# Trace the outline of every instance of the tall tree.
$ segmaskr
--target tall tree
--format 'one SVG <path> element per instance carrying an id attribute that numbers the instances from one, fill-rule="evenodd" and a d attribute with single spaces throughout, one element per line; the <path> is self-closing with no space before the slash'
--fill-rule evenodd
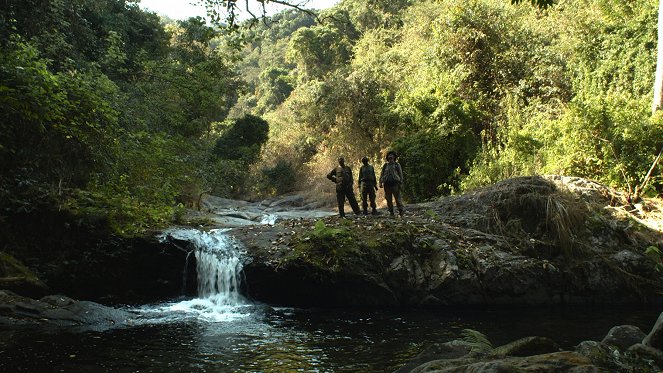
<path id="1" fill-rule="evenodd" d="M 663 0 L 659 0 L 658 17 L 658 31 L 657 54 L 657 59 L 654 89 L 654 93 L 652 105 L 652 115 L 663 106 Z"/>

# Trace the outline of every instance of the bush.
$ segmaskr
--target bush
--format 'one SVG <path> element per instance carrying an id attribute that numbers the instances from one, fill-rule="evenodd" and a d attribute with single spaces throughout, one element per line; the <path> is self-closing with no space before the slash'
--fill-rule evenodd
<path id="1" fill-rule="evenodd" d="M 262 174 L 264 178 L 264 184 L 261 189 L 272 195 L 275 194 L 281 194 L 293 191 L 295 189 L 296 181 L 296 174 L 295 170 L 291 164 L 283 160 L 279 160 L 273 167 L 262 169 Z"/>
<path id="2" fill-rule="evenodd" d="M 395 143 L 394 149 L 400 154 L 399 161 L 403 169 L 404 177 L 403 192 L 405 196 L 414 202 L 425 200 L 441 195 L 447 195 L 460 189 L 460 173 L 467 172 L 469 160 L 474 157 L 479 141 L 471 131 L 467 130 L 445 135 L 434 134 L 420 132 L 398 139 Z"/>
<path id="3" fill-rule="evenodd" d="M 264 119 L 251 115 L 247 115 L 242 118 L 230 122 L 217 141 L 214 148 L 214 154 L 219 158 L 228 160 L 241 161 L 250 164 L 254 162 L 258 159 L 262 146 L 268 141 L 269 125 Z"/>

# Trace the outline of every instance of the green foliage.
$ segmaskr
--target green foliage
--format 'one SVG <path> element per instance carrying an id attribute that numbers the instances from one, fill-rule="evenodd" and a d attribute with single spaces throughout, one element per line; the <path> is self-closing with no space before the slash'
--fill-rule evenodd
<path id="1" fill-rule="evenodd" d="M 227 198 L 236 198 L 241 197 L 247 191 L 246 184 L 249 174 L 249 166 L 244 160 L 219 159 L 210 165 L 211 169 L 207 176 L 211 194 Z"/>
<path id="2" fill-rule="evenodd" d="M 415 202 L 520 175 L 562 173 L 586 177 L 632 192 L 642 181 L 660 148 L 663 129 L 662 116 L 649 114 L 656 48 L 657 4 L 650 1 L 574 0 L 548 8 L 549 0 L 532 0 L 537 7 L 514 5 L 502 0 L 450 1 L 346 1 L 320 14 L 321 24 L 310 15 L 288 10 L 274 17 L 275 24 L 259 24 L 240 35 L 226 36 L 197 18 L 163 26 L 156 15 L 144 12 L 134 3 L 120 0 L 7 1 L 0 11 L 0 170 L 0 205 L 8 212 L 26 208 L 34 195 L 44 194 L 85 211 L 107 208 L 116 229 L 127 232 L 133 218 L 139 228 L 165 221 L 175 205 L 192 206 L 204 192 L 236 197 L 253 192 L 272 194 L 318 185 L 340 152 L 349 159 L 370 158 L 378 161 L 386 148 L 397 148 L 405 174 L 404 194 Z M 660 164 L 653 172 L 649 196 L 661 192 Z M 225 123 L 219 133 L 214 123 Z"/>
<path id="3" fill-rule="evenodd" d="M 656 263 L 656 270 L 660 273 L 663 269 L 663 254 L 659 248 L 655 246 L 648 246 L 645 250 L 645 255 L 649 257 L 650 259 Z"/>
<path id="4" fill-rule="evenodd" d="M 351 57 L 352 49 L 352 44 L 357 35 L 352 23 L 348 21 L 348 13 L 340 10 L 333 10 L 331 14 L 326 14 L 327 22 L 313 27 L 302 28 L 294 32 L 289 42 L 286 58 L 297 65 L 299 78 L 302 82 L 320 78 L 332 71 L 340 65 L 348 63 Z"/>
<path id="5" fill-rule="evenodd" d="M 54 74 L 48 70 L 46 62 L 39 57 L 35 48 L 16 37 L 7 47 L 0 62 L 2 66 L 2 83 L 0 87 L 0 101 L 4 109 L 0 119 L 5 124 L 0 133 L 2 144 L 0 151 L 3 167 L 3 175 L 29 179 L 61 187 L 83 187 L 90 179 L 91 175 L 105 171 L 115 158 L 116 148 L 115 139 L 118 133 L 117 119 L 114 98 L 117 93 L 117 86 L 97 71 L 64 73 Z"/>
<path id="6" fill-rule="evenodd" d="M 262 173 L 265 179 L 263 189 L 265 194 L 272 195 L 277 194 L 283 194 L 294 190 L 296 183 L 296 173 L 294 168 L 291 164 L 284 160 L 278 160 L 274 166 L 269 168 L 263 168 Z"/>
<path id="7" fill-rule="evenodd" d="M 351 232 L 352 226 L 336 227 L 338 228 L 327 226 L 322 220 L 318 220 L 310 234 L 305 236 L 297 246 L 296 250 L 296 254 L 312 262 L 333 270 L 338 269 L 349 255 L 353 255 L 358 249 L 355 242 L 355 238 Z"/>
<path id="8" fill-rule="evenodd" d="M 197 18 L 164 28 L 156 15 L 144 12 L 135 4 L 117 0 L 93 1 L 62 0 L 53 2 L 9 1 L 0 12 L 0 32 L 2 36 L 0 59 L 0 102 L 2 106 L 0 136 L 0 188 L 2 220 L 29 210 L 36 195 L 51 196 L 50 203 L 82 215 L 103 216 L 117 233 L 130 233 L 169 223 L 176 204 L 192 207 L 204 190 L 208 190 L 212 183 L 233 184 L 217 180 L 216 176 L 233 178 L 237 175 L 214 172 L 211 149 L 214 138 L 211 123 L 225 118 L 235 98 L 238 84 L 228 64 L 229 57 L 212 50 L 212 40 L 217 33 Z"/>
<path id="9" fill-rule="evenodd" d="M 473 156 L 479 143 L 478 139 L 471 132 L 466 130 L 461 133 L 453 133 L 445 136 L 421 132 L 398 139 L 395 143 L 394 149 L 399 153 L 399 162 L 403 169 L 405 181 L 403 185 L 403 193 L 413 201 L 422 201 L 441 194 L 447 195 L 454 191 L 458 191 L 460 182 L 459 175 L 462 170 L 467 170 L 467 163 Z"/>
<path id="10" fill-rule="evenodd" d="M 220 158 L 230 160 L 240 160 L 248 164 L 255 162 L 259 156 L 261 148 L 268 139 L 269 127 L 268 122 L 259 117 L 251 115 L 247 115 L 242 118 L 230 122 L 222 132 L 221 136 L 217 139 L 214 149 L 214 154 Z"/>
<path id="11" fill-rule="evenodd" d="M 314 226 L 314 229 L 312 233 L 311 238 L 318 241 L 323 241 L 332 240 L 343 237 L 348 236 L 349 232 L 345 229 L 341 228 L 336 228 L 330 227 L 325 224 L 323 220 L 317 220 Z"/>
<path id="12" fill-rule="evenodd" d="M 463 329 L 462 333 L 462 337 L 461 341 L 469 347 L 472 352 L 488 353 L 494 350 L 494 348 L 492 344 L 486 336 L 480 332 L 472 329 Z"/>
<path id="13" fill-rule="evenodd" d="M 257 110 L 261 112 L 272 110 L 278 105 L 282 103 L 289 96 L 293 89 L 287 70 L 273 67 L 262 71 L 259 76 L 259 85 L 257 88 L 257 94 L 260 98 L 257 104 Z"/>

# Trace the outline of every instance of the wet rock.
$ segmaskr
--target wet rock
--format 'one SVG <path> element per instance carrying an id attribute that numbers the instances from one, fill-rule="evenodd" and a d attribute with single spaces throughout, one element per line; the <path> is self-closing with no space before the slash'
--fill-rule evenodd
<path id="1" fill-rule="evenodd" d="M 60 295 L 51 295 L 38 300 L 20 296 L 9 291 L 0 290 L 0 324 L 47 325 L 57 327 L 83 327 L 98 330 L 102 330 L 118 326 L 130 324 L 136 316 L 129 312 L 101 305 L 97 303 L 86 301 L 79 301 Z"/>
<path id="2" fill-rule="evenodd" d="M 647 346 L 653 347 L 659 350 L 663 350 L 663 314 L 662 312 L 649 334 L 645 338 L 642 343 Z"/>
<path id="3" fill-rule="evenodd" d="M 301 195 L 291 195 L 287 196 L 284 196 L 273 201 L 273 202 L 269 203 L 268 207 L 272 208 L 297 207 L 303 207 L 305 204 L 305 198 Z"/>
<path id="4" fill-rule="evenodd" d="M 584 341 L 577 345 L 574 351 L 560 351 L 556 343 L 548 338 L 532 336 L 520 339 L 496 348 L 480 351 L 473 351 L 465 340 L 454 340 L 446 343 L 430 346 L 416 357 L 396 371 L 397 373 L 414 372 L 483 372 L 570 372 L 574 373 L 619 372 L 660 372 L 663 365 L 663 351 L 641 343 L 632 344 L 626 351 L 618 349 L 616 345 L 626 346 L 633 340 L 644 334 L 636 327 L 624 325 L 612 328 L 605 339 L 614 344 L 592 341 Z"/>
<path id="5" fill-rule="evenodd" d="M 468 355 L 471 351 L 470 347 L 462 341 L 456 340 L 444 343 L 439 343 L 429 346 L 412 360 L 402 367 L 395 371 L 398 373 L 402 373 L 409 372 L 418 367 L 430 361 L 448 359 L 457 359 Z"/>
<path id="6" fill-rule="evenodd" d="M 502 346 L 495 348 L 491 355 L 496 357 L 519 356 L 527 356 L 558 352 L 560 349 L 556 342 L 551 339 L 546 337 L 533 336 L 531 337 L 525 337 Z"/>
<path id="7" fill-rule="evenodd" d="M 620 326 L 616 326 L 611 329 L 601 342 L 602 343 L 615 346 L 622 350 L 625 350 L 634 345 L 642 342 L 646 336 L 644 332 L 637 327 L 632 325 L 624 325 Z"/>
<path id="8" fill-rule="evenodd" d="M 637 358 L 645 362 L 651 362 L 650 366 L 652 369 L 652 371 L 656 371 L 662 367 L 663 367 L 663 351 L 643 344 L 639 343 L 629 347 L 628 352 Z"/>
<path id="9" fill-rule="evenodd" d="M 480 356 L 466 356 L 458 359 L 438 360 L 430 361 L 408 371 L 414 373 L 433 372 L 486 372 L 497 373 L 528 372 L 600 372 L 605 371 L 593 365 L 591 361 L 582 355 L 568 351 L 562 351 L 553 353 L 536 355 L 524 357 L 509 357 L 498 359 L 492 359 Z"/>
<path id="10" fill-rule="evenodd" d="M 614 371 L 618 371 L 623 368 L 620 359 L 621 354 L 617 348 L 597 341 L 583 341 L 575 347 L 575 352 L 590 359 L 594 365 L 600 366 Z"/>

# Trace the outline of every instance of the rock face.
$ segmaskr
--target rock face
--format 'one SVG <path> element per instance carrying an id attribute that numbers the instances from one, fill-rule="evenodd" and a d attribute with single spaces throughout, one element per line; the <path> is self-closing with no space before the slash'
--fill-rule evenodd
<path id="1" fill-rule="evenodd" d="M 193 290 L 183 288 L 188 251 L 186 247 L 179 247 L 173 244 L 165 245 L 153 235 L 146 237 L 124 238 L 108 236 L 98 240 L 93 240 L 86 245 L 76 245 L 60 251 L 46 253 L 43 258 L 28 258 L 31 267 L 43 282 L 29 283 L 19 286 L 8 286 L 8 277 L 0 277 L 0 288 L 17 292 L 21 295 L 38 298 L 47 294 L 66 294 L 72 297 L 106 303 L 139 303 L 152 302 L 184 294 L 195 294 L 195 280 Z M 190 275 L 195 276 L 195 271 L 190 271 Z"/>
<path id="2" fill-rule="evenodd" d="M 435 306 L 476 304 L 635 303 L 661 303 L 663 275 L 656 270 L 657 263 L 645 255 L 644 249 L 663 239 L 661 232 L 636 224 L 617 194 L 602 186 L 582 179 L 528 177 L 508 180 L 469 194 L 417 205 L 409 205 L 404 219 L 395 219 L 385 215 L 340 219 L 336 216 L 319 219 L 282 220 L 273 225 L 237 228 L 232 233 L 247 245 L 248 257 L 244 269 L 248 294 L 255 299 L 270 303 L 300 306 Z"/>
<path id="3" fill-rule="evenodd" d="M 413 360 L 397 370 L 398 373 L 439 372 L 625 372 L 660 372 L 663 365 L 663 352 L 656 348 L 644 345 L 639 341 L 632 343 L 637 337 L 645 335 L 638 328 L 631 326 L 618 326 L 611 329 L 603 340 L 611 342 L 584 341 L 577 345 L 574 351 L 560 351 L 555 342 L 547 338 L 537 337 L 528 337 L 494 348 L 475 349 L 473 344 L 465 339 L 460 339 L 441 344 L 430 346 Z"/>

